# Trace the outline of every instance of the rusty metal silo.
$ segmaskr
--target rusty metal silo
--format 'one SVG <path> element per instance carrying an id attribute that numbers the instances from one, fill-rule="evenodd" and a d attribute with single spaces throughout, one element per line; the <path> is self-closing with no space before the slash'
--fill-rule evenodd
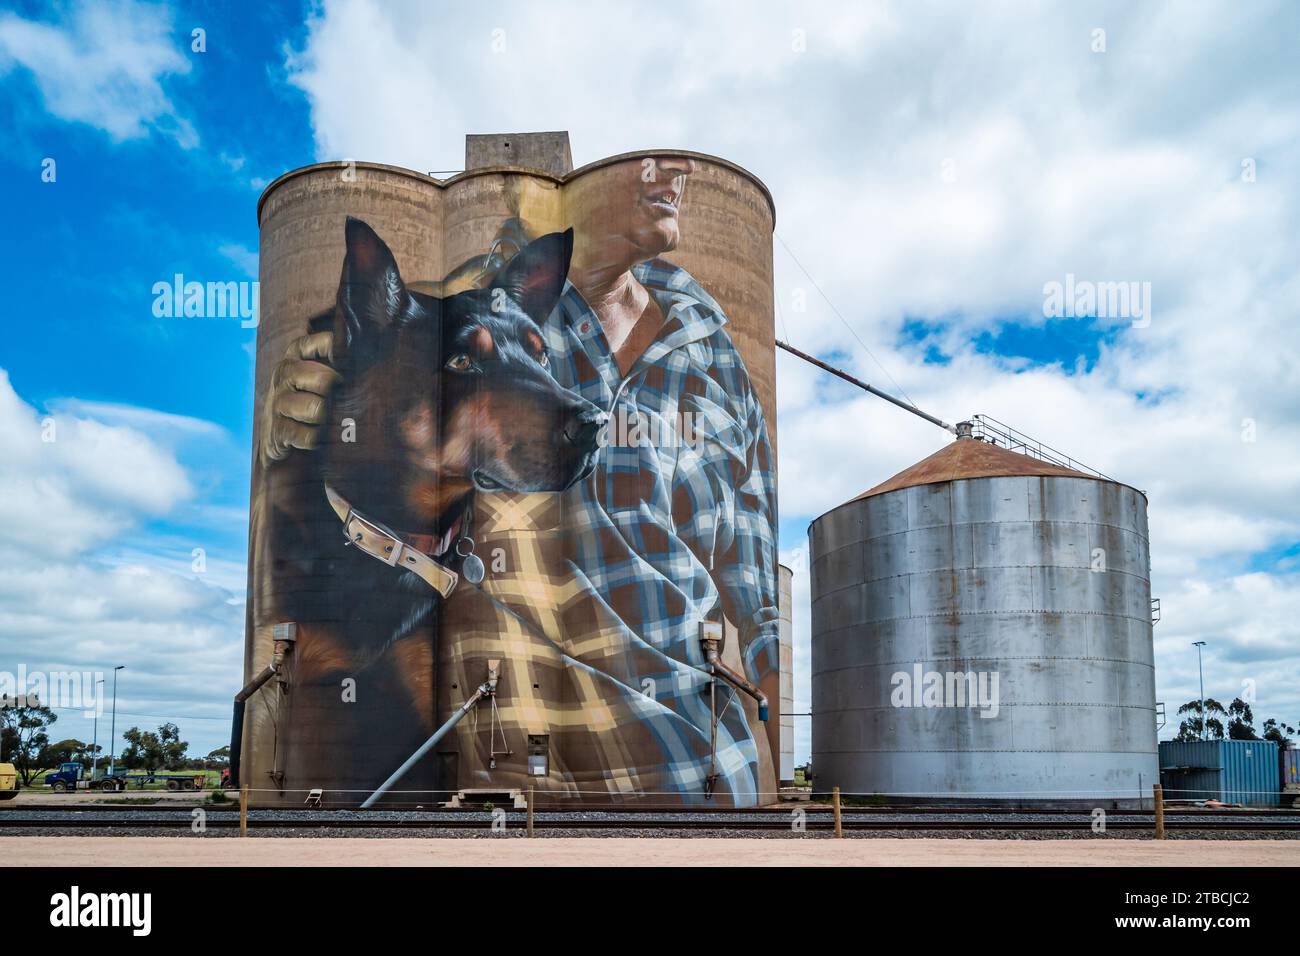
<path id="1" fill-rule="evenodd" d="M 1006 449 L 964 433 L 944 449 L 820 517 L 811 524 L 813 767 L 818 788 L 838 786 L 847 793 L 995 801 L 1083 800 L 1133 803 L 1158 780 L 1146 497 L 1142 492 L 1104 477 Z"/>

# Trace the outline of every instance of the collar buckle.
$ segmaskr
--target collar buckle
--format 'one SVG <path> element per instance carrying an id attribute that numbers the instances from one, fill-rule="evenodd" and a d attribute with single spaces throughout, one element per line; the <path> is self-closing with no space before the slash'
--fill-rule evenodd
<path id="1" fill-rule="evenodd" d="M 383 526 L 362 516 L 354 510 L 349 512 L 345 528 L 350 541 L 390 566 L 396 566 L 400 558 L 404 543 L 396 534 Z"/>

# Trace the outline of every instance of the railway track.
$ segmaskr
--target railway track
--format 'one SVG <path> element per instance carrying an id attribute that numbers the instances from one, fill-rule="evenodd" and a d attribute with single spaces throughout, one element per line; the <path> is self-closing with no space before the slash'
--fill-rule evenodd
<path id="1" fill-rule="evenodd" d="M 701 819 L 701 815 L 646 814 L 587 817 L 571 813 L 560 815 L 537 812 L 534 823 L 535 831 L 749 831 L 772 832 L 793 830 L 794 818 L 787 812 L 719 814 L 713 819 Z M 357 831 L 376 830 L 433 831 L 490 829 L 494 824 L 491 813 L 464 811 L 432 818 L 386 813 L 381 817 L 341 811 L 308 814 L 252 812 L 247 823 L 252 830 L 340 830 Z M 165 813 L 134 810 L 114 815 L 57 810 L 42 814 L 34 810 L 0 812 L 0 831 L 42 831 L 98 830 L 163 831 L 190 830 L 195 820 L 188 809 Z M 882 818 L 877 815 L 845 813 L 841 826 L 845 832 L 920 831 L 1016 834 L 1021 832 L 1090 831 L 1092 819 L 1084 813 L 1056 819 L 1024 819 L 1012 814 L 1002 819 Z M 1167 815 L 1165 827 L 1169 832 L 1190 831 L 1300 833 L 1300 816 L 1227 817 Z M 1126 814 L 1107 819 L 1106 831 L 1153 831 L 1153 821 Z M 214 830 L 236 829 L 239 825 L 237 812 L 207 810 L 203 826 Z M 809 812 L 800 821 L 806 831 L 829 831 L 835 827 L 831 813 Z M 518 830 L 527 824 L 523 811 L 511 811 L 504 816 L 505 829 Z"/>

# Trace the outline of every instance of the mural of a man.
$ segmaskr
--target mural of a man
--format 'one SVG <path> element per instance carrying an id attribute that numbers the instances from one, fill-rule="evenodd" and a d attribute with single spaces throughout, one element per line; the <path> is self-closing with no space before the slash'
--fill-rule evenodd
<path id="1" fill-rule="evenodd" d="M 778 627 L 774 465 L 762 410 L 718 304 L 687 272 L 658 257 L 679 245 L 681 200 L 695 163 L 684 156 L 623 162 L 567 184 L 565 208 L 576 237 L 565 293 L 542 328 L 554 378 L 609 413 L 611 424 L 592 477 L 564 493 L 560 531 L 568 577 L 562 606 L 548 636 L 576 666 L 601 675 L 604 698 L 620 694 L 658 748 L 657 759 L 625 758 L 648 766 L 614 769 L 635 788 L 653 787 L 694 799 L 710 787 L 742 804 L 759 802 L 769 737 L 722 693 L 711 704 L 698 625 L 724 619 L 735 627 L 743 670 L 774 701 L 778 699 Z M 315 335 L 296 342 L 274 378 L 261 444 L 266 461 L 283 458 L 292 447 L 312 448 L 324 403 L 311 400 L 329 390 L 336 376 L 328 366 L 329 336 Z"/>

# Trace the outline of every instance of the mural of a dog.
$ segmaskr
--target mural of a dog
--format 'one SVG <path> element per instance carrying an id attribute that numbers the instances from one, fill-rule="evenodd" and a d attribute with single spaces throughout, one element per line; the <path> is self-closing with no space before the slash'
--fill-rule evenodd
<path id="1" fill-rule="evenodd" d="M 343 377 L 331 397 L 320 441 L 294 492 L 302 510 L 273 515 L 268 540 L 277 618 L 299 623 L 290 694 L 292 746 L 286 772 L 301 782 L 346 762 L 348 779 L 359 789 L 372 788 L 393 769 L 392 753 L 414 746 L 431 732 L 436 710 L 434 675 L 438 640 L 455 639 L 439 626 L 443 602 L 454 590 L 461 605 L 474 600 L 474 579 L 481 575 L 471 521 L 475 492 L 560 492 L 591 472 L 605 415 L 596 406 L 558 385 L 549 373 L 540 326 L 561 295 L 572 249 L 572 232 L 547 234 L 525 245 L 488 287 L 440 297 L 407 286 L 387 245 L 365 222 L 350 218 L 346 225 L 346 251 L 335 309 L 311 322 L 314 329 L 333 331 L 334 364 Z M 352 708 L 343 721 L 337 708 Z"/>

